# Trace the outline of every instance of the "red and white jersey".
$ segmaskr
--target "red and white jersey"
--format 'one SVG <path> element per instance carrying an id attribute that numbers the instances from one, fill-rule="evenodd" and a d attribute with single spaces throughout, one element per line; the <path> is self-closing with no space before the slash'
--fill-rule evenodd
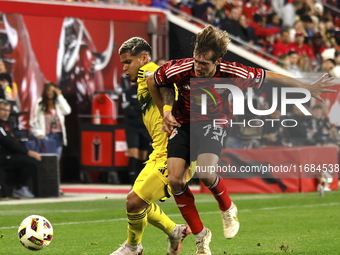
<path id="1" fill-rule="evenodd" d="M 243 90 L 249 87 L 256 89 L 260 88 L 265 78 L 265 70 L 259 68 L 249 67 L 239 63 L 222 60 L 221 64 L 217 66 L 215 75 L 211 78 L 196 78 L 194 70 L 194 59 L 192 58 L 172 60 L 168 62 L 159 68 L 154 74 L 155 83 L 160 86 L 172 87 L 174 83 L 177 85 L 179 94 L 178 95 L 176 118 L 179 123 L 189 123 L 189 121 L 198 121 L 211 120 L 212 118 L 231 119 L 232 115 L 232 111 L 228 99 L 230 91 L 225 89 L 222 94 L 220 90 L 214 89 L 214 85 L 218 83 L 225 83 L 227 78 L 228 84 L 232 84 Z M 207 115 L 201 115 L 200 102 L 196 105 L 194 102 L 197 96 L 201 97 L 202 92 L 208 94 Z M 195 109 L 191 109 L 191 106 L 195 106 Z"/>

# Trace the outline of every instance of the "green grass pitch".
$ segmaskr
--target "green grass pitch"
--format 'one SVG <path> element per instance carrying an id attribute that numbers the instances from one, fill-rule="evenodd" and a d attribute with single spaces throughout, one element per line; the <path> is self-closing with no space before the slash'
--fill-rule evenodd
<path id="1" fill-rule="evenodd" d="M 340 240 L 340 191 L 326 192 L 324 197 L 318 197 L 317 193 L 263 194 L 230 194 L 239 210 L 240 230 L 235 238 L 227 240 L 223 237 L 220 214 L 213 196 L 205 194 L 196 195 L 196 203 L 204 223 L 213 233 L 212 241 L 210 247 L 214 255 L 235 254 L 306 254 L 310 255 L 319 254 L 340 254 L 339 248 Z M 91 201 L 67 202 L 32 204 L 8 205 L 0 204 L 0 255 L 47 254 L 64 255 L 78 255 L 89 254 L 108 255 L 122 244 L 126 238 L 125 199 L 106 199 L 102 199 Z M 21 221 L 30 214 L 38 214 L 46 217 L 52 223 L 54 230 L 54 237 L 49 247 L 37 252 L 26 250 L 19 242 L 17 236 L 17 229 Z M 145 232 L 143 242 L 145 255 L 159 255 L 166 254 L 167 243 L 165 234 L 149 224 Z M 164 203 L 159 203 L 165 212 L 177 223 L 184 223 L 173 200 L 170 199 Z M 184 242 L 181 254 L 186 255 L 195 255 L 194 235 L 190 235 Z"/>

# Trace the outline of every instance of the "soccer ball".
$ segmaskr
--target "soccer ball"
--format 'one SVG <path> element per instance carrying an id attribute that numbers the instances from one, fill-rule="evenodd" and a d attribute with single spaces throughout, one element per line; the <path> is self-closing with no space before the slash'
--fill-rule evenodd
<path id="1" fill-rule="evenodd" d="M 21 243 L 24 247 L 30 250 L 40 250 L 48 246 L 52 240 L 53 236 L 53 229 L 51 224 L 45 217 L 37 215 L 31 215 L 24 219 L 21 223 L 18 229 L 18 236 Z"/>

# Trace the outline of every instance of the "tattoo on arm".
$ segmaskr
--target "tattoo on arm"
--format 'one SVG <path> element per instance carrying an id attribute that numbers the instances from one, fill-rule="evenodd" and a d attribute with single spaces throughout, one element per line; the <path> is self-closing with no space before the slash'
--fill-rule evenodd
<path id="1" fill-rule="evenodd" d="M 175 97 L 175 93 L 173 88 L 165 87 L 160 87 L 160 92 L 163 100 L 163 104 L 165 105 L 169 105 L 173 106 Z"/>

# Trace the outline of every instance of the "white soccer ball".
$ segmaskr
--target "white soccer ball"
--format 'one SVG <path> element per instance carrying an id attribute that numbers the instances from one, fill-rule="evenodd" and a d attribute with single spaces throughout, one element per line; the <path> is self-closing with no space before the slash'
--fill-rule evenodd
<path id="1" fill-rule="evenodd" d="M 40 250 L 48 246 L 52 240 L 53 236 L 53 229 L 51 224 L 45 217 L 37 215 L 31 215 L 24 219 L 21 223 L 18 229 L 18 236 L 21 243 L 24 247 L 30 250 Z"/>

